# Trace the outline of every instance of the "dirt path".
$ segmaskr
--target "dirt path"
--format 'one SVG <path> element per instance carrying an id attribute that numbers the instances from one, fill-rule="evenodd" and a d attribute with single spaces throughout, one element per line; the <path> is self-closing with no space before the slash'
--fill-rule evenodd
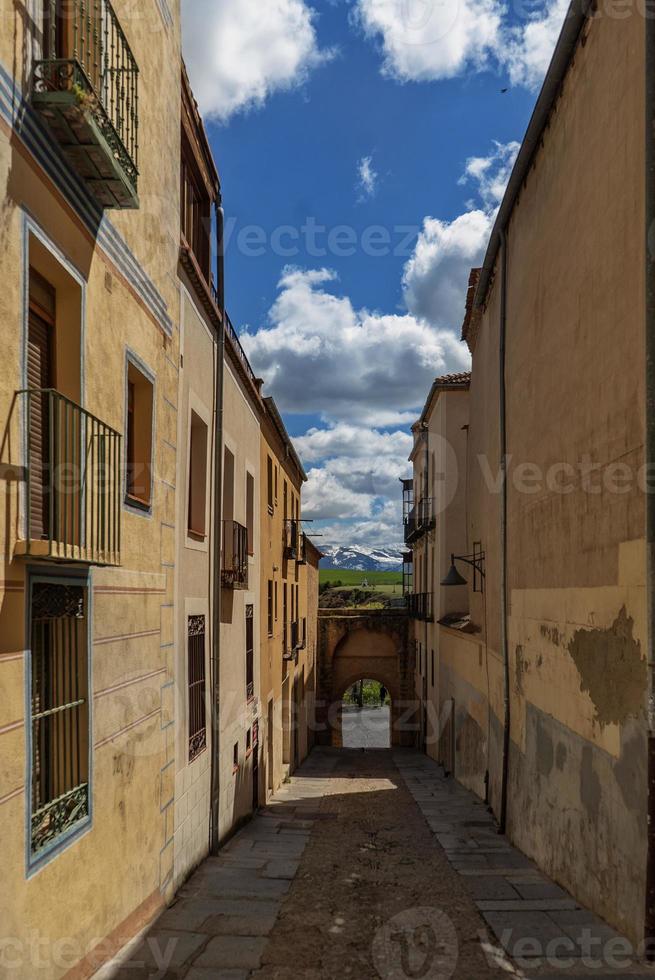
<path id="1" fill-rule="evenodd" d="M 262 968 L 251 975 L 261 980 L 311 978 L 380 978 L 393 980 L 459 977 L 469 980 L 508 976 L 499 967 L 490 965 L 477 939 L 484 925 L 461 880 L 440 849 L 395 766 L 390 752 L 341 751 L 327 784 L 317 820 L 298 871 L 263 955 Z"/>

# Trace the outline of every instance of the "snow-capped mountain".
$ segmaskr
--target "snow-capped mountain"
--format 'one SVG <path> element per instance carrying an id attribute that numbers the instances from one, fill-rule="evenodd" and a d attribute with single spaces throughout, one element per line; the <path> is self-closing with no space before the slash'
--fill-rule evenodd
<path id="1" fill-rule="evenodd" d="M 395 549 L 372 549 L 361 546 L 355 547 L 348 547 L 326 546 L 321 545 L 321 550 L 325 556 L 321 563 L 321 568 L 328 569 L 339 569 L 363 571 L 402 571 L 402 552 Z"/>

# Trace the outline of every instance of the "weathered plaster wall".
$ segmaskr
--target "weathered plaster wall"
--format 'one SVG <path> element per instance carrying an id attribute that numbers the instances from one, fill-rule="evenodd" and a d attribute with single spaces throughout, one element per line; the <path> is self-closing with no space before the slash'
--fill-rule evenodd
<path id="1" fill-rule="evenodd" d="M 624 19 L 595 17 L 577 51 L 508 227 L 507 413 L 509 466 L 508 519 L 509 651 L 511 678 L 511 734 L 509 832 L 512 838 L 577 897 L 636 940 L 642 929 L 645 862 L 645 608 L 644 507 L 637 477 L 643 458 L 643 223 L 644 219 L 643 18 L 635 14 Z M 475 623 L 488 622 L 492 740 L 500 736 L 502 716 L 499 631 L 499 495 L 492 486 L 498 471 L 498 339 L 501 270 L 498 266 L 479 331 L 473 366 L 469 460 L 470 538 L 483 540 L 487 554 L 487 595 L 469 597 Z M 501 757 L 491 752 L 491 800 L 498 813 Z M 479 768 L 477 746 L 459 762 L 463 774 Z M 481 667 L 470 683 L 476 695 L 486 687 Z"/>

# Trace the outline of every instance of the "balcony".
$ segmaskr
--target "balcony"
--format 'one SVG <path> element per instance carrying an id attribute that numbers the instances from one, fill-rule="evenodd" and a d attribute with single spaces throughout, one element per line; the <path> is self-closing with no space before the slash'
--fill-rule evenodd
<path id="1" fill-rule="evenodd" d="M 297 520 L 286 520 L 284 530 L 284 559 L 296 561 L 301 564 L 305 564 L 304 537 L 301 522 Z"/>
<path id="2" fill-rule="evenodd" d="M 225 520 L 223 524 L 223 544 L 221 578 L 223 586 L 237 590 L 244 590 L 248 588 L 248 532 L 246 527 L 233 520 Z"/>
<path id="3" fill-rule="evenodd" d="M 53 133 L 69 162 L 102 207 L 123 209 L 138 208 L 138 87 L 139 69 L 111 3 L 106 0 L 44 0 L 43 58 L 34 63 L 32 102 Z"/>
<path id="4" fill-rule="evenodd" d="M 410 617 L 420 621 L 429 622 L 433 622 L 432 593 L 412 593 L 407 596 L 407 606 Z"/>
<path id="5" fill-rule="evenodd" d="M 121 565 L 121 483 L 122 437 L 109 426 L 54 389 L 31 389 L 18 393 L 25 401 L 27 455 L 26 484 L 27 518 L 26 538 L 16 544 L 16 556 L 106 566 Z"/>
<path id="6" fill-rule="evenodd" d="M 403 565 L 402 569 L 403 579 L 403 595 L 406 596 L 413 592 L 413 552 L 409 552 L 403 553 Z"/>
<path id="7" fill-rule="evenodd" d="M 411 544 L 417 541 L 425 534 L 434 529 L 436 525 L 436 521 L 434 513 L 434 502 L 432 498 L 422 498 L 409 512 L 405 518 L 404 527 L 405 544 Z"/>

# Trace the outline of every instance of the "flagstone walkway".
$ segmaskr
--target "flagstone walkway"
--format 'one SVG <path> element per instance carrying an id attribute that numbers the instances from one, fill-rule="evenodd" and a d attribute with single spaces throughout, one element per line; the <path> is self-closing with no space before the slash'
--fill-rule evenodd
<path id="1" fill-rule="evenodd" d="M 249 976 L 262 980 L 409 980 L 484 979 L 490 977 L 569 978 L 621 976 L 638 980 L 655 974 L 636 964 L 620 936 L 580 906 L 499 835 L 487 808 L 423 755 L 409 750 L 367 751 L 319 749 L 256 817 L 215 857 L 205 861 L 146 935 L 98 974 L 96 980 L 246 980 Z"/>

